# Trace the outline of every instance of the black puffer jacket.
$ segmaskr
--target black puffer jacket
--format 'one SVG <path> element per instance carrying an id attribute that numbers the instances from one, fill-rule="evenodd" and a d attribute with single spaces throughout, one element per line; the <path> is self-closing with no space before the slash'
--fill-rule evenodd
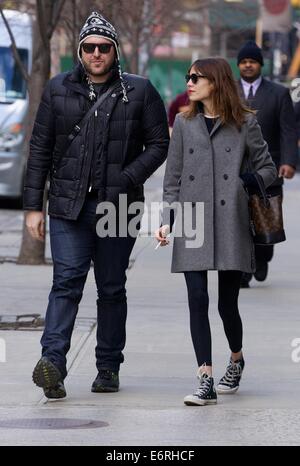
<path id="1" fill-rule="evenodd" d="M 80 65 L 72 72 L 60 74 L 49 81 L 45 89 L 37 115 L 30 144 L 30 153 L 24 187 L 24 210 L 42 210 L 43 192 L 48 173 L 50 172 L 49 215 L 67 219 L 77 219 L 85 199 L 88 187 L 90 170 L 93 154 L 95 120 L 96 116 L 92 117 L 80 134 L 66 151 L 66 141 L 74 126 L 79 123 L 91 105 L 88 99 L 88 90 L 83 81 L 82 69 Z M 122 100 L 122 89 L 119 79 L 114 84 L 115 88 L 106 100 L 96 118 L 102 118 L 102 141 L 101 156 L 97 162 L 93 178 L 98 181 L 97 189 L 99 202 L 106 200 L 114 201 L 119 193 L 128 192 L 129 201 L 143 200 L 143 183 L 166 160 L 169 138 L 166 112 L 161 98 L 148 79 L 135 75 L 123 74 L 129 102 L 124 104 Z"/>

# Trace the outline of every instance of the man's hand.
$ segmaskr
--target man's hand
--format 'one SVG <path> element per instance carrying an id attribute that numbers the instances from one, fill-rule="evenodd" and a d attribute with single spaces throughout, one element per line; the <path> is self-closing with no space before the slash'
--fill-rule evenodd
<path id="1" fill-rule="evenodd" d="M 44 241 L 45 239 L 45 223 L 44 216 L 43 212 L 37 211 L 30 211 L 26 213 L 26 227 L 27 227 L 30 234 L 33 238 L 40 241 Z"/>
<path id="2" fill-rule="evenodd" d="M 289 179 L 293 178 L 294 175 L 296 170 L 295 169 L 293 166 L 285 164 L 280 166 L 279 171 L 278 173 L 279 177 L 283 177 L 284 178 Z"/>

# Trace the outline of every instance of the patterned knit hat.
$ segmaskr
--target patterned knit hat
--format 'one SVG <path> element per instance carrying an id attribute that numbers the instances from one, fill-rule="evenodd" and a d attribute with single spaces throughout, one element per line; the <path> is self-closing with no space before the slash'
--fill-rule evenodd
<path id="1" fill-rule="evenodd" d="M 123 102 L 128 102 L 128 99 L 124 82 L 123 80 L 121 67 L 120 62 L 120 51 L 118 37 L 117 33 L 113 25 L 105 19 L 102 15 L 97 12 L 93 12 L 87 19 L 80 33 L 79 38 L 79 43 L 77 52 L 79 60 L 83 66 L 81 55 L 81 46 L 84 41 L 89 37 L 102 37 L 111 41 L 114 45 L 116 53 L 116 65 L 117 65 L 122 87 L 123 93 Z"/>

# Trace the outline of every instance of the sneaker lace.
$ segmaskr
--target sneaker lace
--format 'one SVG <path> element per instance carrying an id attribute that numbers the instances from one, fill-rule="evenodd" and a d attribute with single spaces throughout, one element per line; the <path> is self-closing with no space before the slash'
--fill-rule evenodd
<path id="1" fill-rule="evenodd" d="M 210 377 L 208 376 L 205 377 L 203 373 L 199 375 L 200 385 L 198 389 L 197 388 L 194 394 L 198 396 L 202 396 L 206 394 L 209 391 L 210 387 Z"/>
<path id="2" fill-rule="evenodd" d="M 222 382 L 232 383 L 233 382 L 239 377 L 240 377 L 242 372 L 242 368 L 240 364 L 232 361 L 231 360 L 229 364 L 227 367 L 226 372 L 222 379 L 221 378 Z"/>

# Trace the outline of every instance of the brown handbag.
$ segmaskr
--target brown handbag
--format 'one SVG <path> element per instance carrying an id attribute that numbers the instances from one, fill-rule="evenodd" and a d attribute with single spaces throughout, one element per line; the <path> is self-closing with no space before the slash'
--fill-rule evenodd
<path id="1" fill-rule="evenodd" d="M 260 189 L 260 194 L 251 194 L 249 197 L 250 223 L 254 243 L 260 245 L 272 245 L 286 240 L 283 224 L 282 203 L 282 195 L 268 195 L 261 178 L 258 174 L 254 174 L 255 177 Z"/>

